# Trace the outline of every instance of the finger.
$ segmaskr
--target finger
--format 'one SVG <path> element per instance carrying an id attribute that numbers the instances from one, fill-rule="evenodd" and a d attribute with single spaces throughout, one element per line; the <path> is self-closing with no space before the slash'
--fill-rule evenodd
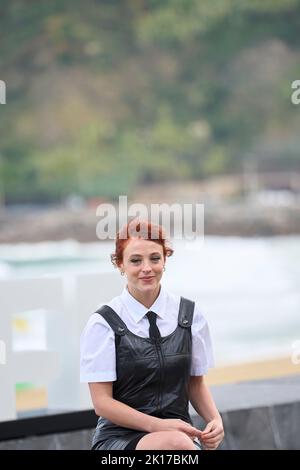
<path id="1" fill-rule="evenodd" d="M 198 436 L 199 434 L 203 434 L 201 433 L 203 432 L 198 429 L 190 425 L 185 425 L 184 428 L 185 431 L 190 433 L 194 433 Z"/>
<path id="2" fill-rule="evenodd" d="M 222 441 L 222 439 L 220 440 L 221 439 L 216 439 L 212 441 L 199 441 L 205 446 L 218 446 Z"/>
<path id="3" fill-rule="evenodd" d="M 201 440 L 201 445 L 205 448 L 212 449 L 217 448 L 218 444 L 219 446 L 219 441 L 218 441 L 211 443 L 205 443 L 207 442 L 203 443 Z"/>
<path id="4" fill-rule="evenodd" d="M 211 434 L 211 433 L 216 431 L 216 429 L 208 429 L 210 430 L 206 430 L 202 431 L 203 435 L 207 435 Z"/>
<path id="5" fill-rule="evenodd" d="M 213 431 L 209 432 L 211 433 L 202 433 L 202 437 L 205 439 L 212 437 L 214 437 L 218 434 Z"/>
<path id="6" fill-rule="evenodd" d="M 205 445 L 213 445 L 218 444 L 222 442 L 222 439 L 217 438 L 211 441 L 200 441 Z"/>
<path id="7" fill-rule="evenodd" d="M 203 439 L 209 439 L 214 438 L 221 435 L 222 433 L 222 431 L 218 430 L 214 430 L 207 434 L 203 434 L 202 432 L 202 435 Z"/>
<path id="8" fill-rule="evenodd" d="M 200 438 L 201 438 L 201 434 L 200 431 L 196 430 L 191 430 L 193 431 L 187 430 L 184 432 L 190 436 L 188 437 L 197 438 L 195 437 Z"/>
<path id="9" fill-rule="evenodd" d="M 206 434 L 207 433 L 208 433 L 212 430 L 213 426 L 213 423 L 211 422 L 209 422 L 206 426 L 204 430 L 202 432 Z"/>
<path id="10" fill-rule="evenodd" d="M 215 439 L 211 441 L 207 441 L 203 442 L 203 445 L 206 446 L 214 446 L 218 445 L 221 441 L 219 439 Z"/>
<path id="11" fill-rule="evenodd" d="M 215 428 L 214 428 L 209 432 L 205 432 L 205 434 L 203 430 L 203 435 L 208 436 L 216 435 L 224 433 L 224 432 L 223 428 L 217 427 Z"/>
<path id="12" fill-rule="evenodd" d="M 195 438 L 196 437 L 201 438 L 202 432 L 194 428 L 191 429 L 185 429 L 184 432 L 189 435 L 189 437 Z"/>

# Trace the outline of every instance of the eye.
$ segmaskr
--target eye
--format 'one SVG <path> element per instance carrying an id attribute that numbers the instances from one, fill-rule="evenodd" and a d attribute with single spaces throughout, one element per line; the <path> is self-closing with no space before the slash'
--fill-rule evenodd
<path id="1" fill-rule="evenodd" d="M 157 262 L 162 258 L 159 256 L 151 258 L 152 261 Z"/>
<path id="2" fill-rule="evenodd" d="M 136 264 L 140 262 L 140 259 L 133 259 L 129 260 L 132 261 L 130 262 Z"/>

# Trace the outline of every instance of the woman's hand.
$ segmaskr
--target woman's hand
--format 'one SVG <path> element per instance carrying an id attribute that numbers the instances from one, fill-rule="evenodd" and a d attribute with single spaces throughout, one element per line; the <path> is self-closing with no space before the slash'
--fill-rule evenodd
<path id="1" fill-rule="evenodd" d="M 164 419 L 156 418 L 152 427 L 151 432 L 168 431 L 180 431 L 185 433 L 192 439 L 196 437 L 200 439 L 203 434 L 203 432 L 194 427 L 190 424 L 180 419 Z"/>
<path id="2" fill-rule="evenodd" d="M 224 433 L 222 419 L 216 418 L 207 423 L 205 429 L 201 433 L 200 440 L 204 450 L 215 450 L 220 444 L 224 437 Z"/>

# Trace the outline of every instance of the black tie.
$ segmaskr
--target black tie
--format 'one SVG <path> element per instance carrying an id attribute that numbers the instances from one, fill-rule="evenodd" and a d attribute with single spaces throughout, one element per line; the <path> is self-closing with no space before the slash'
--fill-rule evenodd
<path id="1" fill-rule="evenodd" d="M 149 311 L 146 315 L 148 319 L 150 324 L 149 331 L 149 337 L 156 340 L 160 339 L 161 335 L 160 336 L 160 332 L 156 324 L 157 316 L 155 313 L 156 312 Z"/>

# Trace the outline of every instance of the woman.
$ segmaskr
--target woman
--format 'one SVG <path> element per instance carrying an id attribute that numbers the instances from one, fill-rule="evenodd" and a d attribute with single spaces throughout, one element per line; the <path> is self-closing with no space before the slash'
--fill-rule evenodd
<path id="1" fill-rule="evenodd" d="M 195 450 L 200 448 L 211 449 L 216 449 L 224 436 L 222 420 L 203 377 L 212 363 L 212 356 L 210 338 L 206 321 L 195 304 L 184 298 L 178 299 L 166 291 L 160 283 L 165 268 L 166 258 L 174 253 L 167 244 L 161 227 L 145 222 L 132 221 L 122 229 L 117 236 L 115 252 L 112 256 L 112 262 L 127 279 L 127 285 L 121 295 L 113 299 L 90 317 L 81 338 L 81 382 L 88 382 L 95 411 L 99 418 L 93 441 L 93 449 L 104 450 L 112 449 L 161 450 Z M 202 432 L 194 427 L 188 412 L 189 401 L 208 424 Z"/>

